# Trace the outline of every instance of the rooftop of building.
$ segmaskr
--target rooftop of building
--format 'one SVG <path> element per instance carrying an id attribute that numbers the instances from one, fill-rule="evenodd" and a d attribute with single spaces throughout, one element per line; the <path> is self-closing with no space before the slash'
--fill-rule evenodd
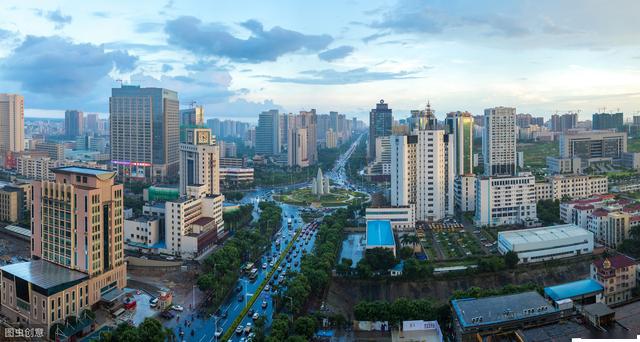
<path id="1" fill-rule="evenodd" d="M 204 226 L 214 221 L 215 221 L 215 219 L 210 217 L 200 217 L 195 221 L 191 224 L 202 226 Z"/>
<path id="2" fill-rule="evenodd" d="M 254 168 L 225 168 L 221 167 L 220 169 L 219 167 L 220 172 L 254 172 Z"/>
<path id="3" fill-rule="evenodd" d="M 395 242 L 392 229 L 391 224 L 389 220 L 367 220 L 366 235 L 366 244 L 369 246 L 395 246 Z"/>
<path id="4" fill-rule="evenodd" d="M 596 303 L 595 303 L 584 306 L 584 310 L 588 315 L 600 317 L 608 315 L 614 315 L 615 313 L 614 311 L 605 304 L 600 302 Z"/>
<path id="5" fill-rule="evenodd" d="M 598 270 L 604 269 L 605 265 L 606 261 L 610 267 L 614 269 L 622 268 L 632 266 L 637 264 L 636 260 L 633 259 L 623 254 L 617 254 L 619 255 L 612 256 L 607 258 L 595 260 L 593 263 Z"/>
<path id="6" fill-rule="evenodd" d="M 159 220 L 159 218 L 147 215 L 141 215 L 134 218 L 129 219 L 130 221 L 141 222 L 146 222 Z"/>
<path id="7" fill-rule="evenodd" d="M 547 287 L 544 290 L 545 295 L 555 301 L 572 298 L 599 292 L 602 292 L 604 289 L 602 285 L 593 279 L 583 279 L 583 280 Z"/>
<path id="8" fill-rule="evenodd" d="M 559 225 L 544 227 L 499 232 L 499 236 L 507 240 L 513 244 L 521 244 L 556 240 L 566 238 L 583 236 L 591 234 L 590 232 L 573 224 L 562 224 L 564 225 Z"/>
<path id="9" fill-rule="evenodd" d="M 584 199 L 582 199 L 574 200 L 567 203 L 577 205 L 579 204 L 584 205 L 591 204 L 608 200 L 612 200 L 616 197 L 612 194 L 600 194 L 602 195 L 597 195 Z"/>
<path id="10" fill-rule="evenodd" d="M 65 166 L 67 167 L 62 167 L 51 169 L 55 173 L 59 173 L 78 174 L 99 177 L 97 178 L 103 179 L 107 179 L 115 176 L 116 172 L 112 171 L 94 168 L 83 167 L 73 166 Z"/>
<path id="11" fill-rule="evenodd" d="M 502 296 L 497 296 L 482 298 L 472 298 L 452 300 L 451 304 L 460 323 L 463 328 L 483 326 L 534 317 L 556 312 L 559 310 L 555 308 L 539 294 L 534 291 Z"/>
<path id="12" fill-rule="evenodd" d="M 5 275 L 9 274 L 28 282 L 51 293 L 55 293 L 59 291 L 79 283 L 89 278 L 87 274 L 70 269 L 41 259 L 31 261 L 7 265 L 0 268 Z"/>

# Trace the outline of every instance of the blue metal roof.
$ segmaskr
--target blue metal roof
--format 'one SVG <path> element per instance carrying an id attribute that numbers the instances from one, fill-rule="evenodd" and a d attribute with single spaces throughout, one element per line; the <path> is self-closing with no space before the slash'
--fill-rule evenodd
<path id="1" fill-rule="evenodd" d="M 112 172 L 114 171 L 99 169 L 83 167 L 67 166 L 69 167 L 62 167 L 54 169 L 56 171 L 64 171 L 72 173 L 91 175 L 95 176 L 114 173 Z"/>
<path id="2" fill-rule="evenodd" d="M 603 286 L 596 281 L 591 279 L 586 279 L 577 281 L 544 288 L 545 295 L 555 301 L 577 297 L 603 291 L 604 290 Z"/>
<path id="3" fill-rule="evenodd" d="M 371 220 L 367 221 L 366 242 L 367 246 L 395 246 L 395 243 L 392 230 L 391 225 L 389 220 Z"/>

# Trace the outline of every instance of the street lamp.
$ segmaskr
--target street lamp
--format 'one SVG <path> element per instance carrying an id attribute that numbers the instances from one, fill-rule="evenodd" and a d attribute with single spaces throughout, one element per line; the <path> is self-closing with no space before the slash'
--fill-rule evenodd
<path id="1" fill-rule="evenodd" d="M 218 317 L 214 314 L 213 319 L 214 317 L 214 341 L 216 342 L 218 341 L 217 332 L 218 331 L 217 326 Z"/>

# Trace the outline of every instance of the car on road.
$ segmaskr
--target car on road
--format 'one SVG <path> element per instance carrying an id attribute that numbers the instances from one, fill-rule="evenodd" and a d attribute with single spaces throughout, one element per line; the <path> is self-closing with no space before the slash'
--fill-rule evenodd
<path id="1" fill-rule="evenodd" d="M 167 319 L 172 319 L 175 315 L 171 312 L 167 310 L 168 311 L 164 311 L 161 313 L 161 317 Z"/>
<path id="2" fill-rule="evenodd" d="M 272 260 L 269 264 L 270 267 L 273 267 L 274 266 L 274 262 Z"/>
<path id="3" fill-rule="evenodd" d="M 277 272 L 279 272 L 283 269 L 281 268 L 283 267 L 279 266 L 278 265 Z"/>
<path id="4" fill-rule="evenodd" d="M 297 262 L 299 261 L 295 261 L 294 263 L 294 267 L 295 265 L 297 267 L 299 263 Z"/>
<path id="5" fill-rule="evenodd" d="M 252 327 L 252 323 L 247 323 L 244 329 L 245 333 L 249 334 L 251 331 Z"/>
<path id="6" fill-rule="evenodd" d="M 154 297 L 152 297 L 149 301 L 151 307 L 156 307 L 159 300 L 158 298 Z"/>
<path id="7" fill-rule="evenodd" d="M 237 335 L 241 335 L 243 331 L 243 327 L 242 325 L 238 325 L 238 326 L 235 331 L 235 332 Z"/>
<path id="8" fill-rule="evenodd" d="M 172 305 L 172 307 L 171 308 L 176 311 L 182 311 L 185 309 L 180 305 Z"/>
<path id="9" fill-rule="evenodd" d="M 242 302 L 243 300 L 243 296 L 242 295 L 238 295 L 237 300 L 238 302 Z"/>
<path id="10" fill-rule="evenodd" d="M 253 320 L 257 320 L 259 317 L 259 313 L 257 312 L 255 312 L 252 317 Z"/>
<path id="11" fill-rule="evenodd" d="M 267 267 L 267 263 L 263 263 L 262 265 L 262 269 L 266 269 Z"/>
<path id="12" fill-rule="evenodd" d="M 267 307 L 268 305 L 267 301 L 265 300 L 263 300 L 261 306 L 263 309 Z"/>
<path id="13" fill-rule="evenodd" d="M 224 311 L 220 316 L 220 318 L 224 319 L 228 317 L 228 311 Z"/>
<path id="14" fill-rule="evenodd" d="M 270 291 L 270 286 L 268 283 L 264 288 L 265 291 Z"/>

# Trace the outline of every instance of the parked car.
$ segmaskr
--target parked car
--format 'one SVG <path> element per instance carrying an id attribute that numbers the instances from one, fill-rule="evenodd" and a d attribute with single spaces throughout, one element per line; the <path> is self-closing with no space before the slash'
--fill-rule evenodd
<path id="1" fill-rule="evenodd" d="M 171 319 L 175 316 L 174 315 L 172 312 L 168 311 L 164 311 L 161 313 L 161 317 L 167 319 Z"/>
<path id="2" fill-rule="evenodd" d="M 235 332 L 237 335 L 241 335 L 243 331 L 243 327 L 242 325 L 238 325 L 238 326 L 235 331 Z"/>
<path id="3" fill-rule="evenodd" d="M 253 320 L 257 320 L 259 317 L 259 313 L 257 312 L 255 312 L 252 317 Z"/>
<path id="4" fill-rule="evenodd" d="M 172 305 L 172 307 L 171 308 L 176 311 L 182 311 L 185 309 L 180 305 Z"/>

